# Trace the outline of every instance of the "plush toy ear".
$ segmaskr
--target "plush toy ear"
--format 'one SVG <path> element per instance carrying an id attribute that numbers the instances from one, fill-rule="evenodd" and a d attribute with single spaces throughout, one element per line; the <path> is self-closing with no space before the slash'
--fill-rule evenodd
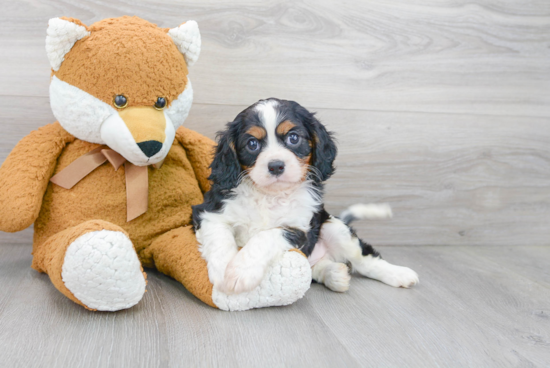
<path id="1" fill-rule="evenodd" d="M 199 56 L 201 48 L 201 38 L 198 25 L 195 21 L 188 21 L 178 27 L 169 30 L 168 35 L 172 38 L 178 49 L 184 56 L 185 59 L 188 66 L 192 66 L 197 60 Z"/>
<path id="2" fill-rule="evenodd" d="M 48 58 L 51 66 L 54 71 L 58 71 L 61 65 L 64 60 L 64 56 L 69 52 L 75 43 L 77 41 L 90 34 L 85 25 L 78 20 L 70 18 L 53 18 L 49 20 L 48 25 L 46 41 L 46 49 Z"/>

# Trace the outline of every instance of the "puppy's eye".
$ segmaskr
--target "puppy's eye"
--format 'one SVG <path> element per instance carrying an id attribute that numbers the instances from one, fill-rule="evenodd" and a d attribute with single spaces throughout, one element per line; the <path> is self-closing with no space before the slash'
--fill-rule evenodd
<path id="1" fill-rule="evenodd" d="M 154 106 L 157 110 L 161 110 L 165 108 L 167 103 L 166 98 L 162 97 L 158 97 L 156 102 L 155 102 Z"/>
<path id="2" fill-rule="evenodd" d="M 128 102 L 127 98 L 123 95 L 116 95 L 113 100 L 113 103 L 115 107 L 121 109 L 126 107 L 128 103 Z"/>
<path id="3" fill-rule="evenodd" d="M 247 143 L 247 147 L 250 151 L 254 151 L 258 150 L 260 145 L 257 139 L 253 138 L 251 138 Z"/>
<path id="4" fill-rule="evenodd" d="M 291 133 L 287 135 L 286 139 L 286 143 L 290 145 L 297 145 L 300 141 L 300 137 L 298 134 L 294 133 Z"/>

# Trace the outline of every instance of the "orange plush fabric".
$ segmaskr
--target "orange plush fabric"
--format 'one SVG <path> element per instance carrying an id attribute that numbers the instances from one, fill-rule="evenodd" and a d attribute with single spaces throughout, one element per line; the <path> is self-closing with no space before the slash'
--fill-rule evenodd
<path id="1" fill-rule="evenodd" d="M 55 123 L 41 128 L 22 139 L 6 159 L 0 168 L 0 214 L 0 230 L 8 232 L 15 232 L 23 230 L 32 224 L 37 218 L 43 202 L 43 196 L 47 188 L 49 179 L 53 174 L 57 163 L 57 159 L 67 144 L 74 141 L 74 137 L 67 133 L 59 124 Z"/>
<path id="2" fill-rule="evenodd" d="M 160 129 L 155 123 L 169 124 L 164 111 L 152 108 L 159 96 L 167 99 L 167 109 L 176 98 L 182 107 L 180 96 L 188 84 L 186 59 L 167 31 L 135 16 L 102 20 L 88 27 L 73 17 L 50 20 L 46 50 L 53 68 L 60 68 L 51 73 L 65 83 L 80 90 L 81 96 L 91 96 L 85 106 L 80 99 L 70 100 L 75 92 L 60 91 L 62 99 L 51 103 L 61 104 L 71 101 L 69 108 L 86 109 L 88 124 L 97 110 L 106 111 L 102 103 L 113 106 L 113 96 L 123 94 L 128 100 L 127 108 L 109 110 L 112 117 L 118 115 L 126 128 L 139 135 L 120 139 L 137 150 L 142 142 L 157 142 L 168 147 L 161 166 L 148 165 L 148 211 L 128 223 L 125 166 L 115 169 L 108 162 L 98 167 L 69 189 L 53 184 L 49 179 L 76 160 L 99 146 L 67 133 L 61 120 L 32 132 L 18 143 L 0 168 L 0 230 L 12 232 L 23 230 L 34 223 L 33 268 L 48 274 L 54 286 L 70 299 L 91 310 L 96 309 L 79 300 L 66 284 L 63 274 L 69 247 L 87 234 L 120 233 L 129 238 L 142 265 L 146 267 L 154 267 L 178 280 L 201 300 L 215 308 L 205 260 L 201 258 L 192 227 L 192 206 L 202 203 L 204 192 L 209 189 L 209 168 L 215 142 L 189 129 L 181 127 L 168 138 L 164 124 Z M 194 46 L 195 58 L 200 42 L 194 27 L 190 29 L 192 39 L 177 42 L 199 42 Z M 120 257 L 116 243 L 105 242 L 114 260 Z M 182 103 L 192 102 L 192 92 Z M 115 268 L 106 271 L 118 272 L 116 262 L 111 262 Z M 97 130 L 105 120 L 98 120 L 96 124 Z M 80 120 L 76 119 L 71 124 L 79 124 Z M 102 114 L 97 119 L 107 119 Z"/>
<path id="3" fill-rule="evenodd" d="M 160 170 L 149 166 L 149 206 L 147 212 L 134 220 L 127 222 L 126 205 L 126 188 L 124 166 L 115 171 L 111 164 L 106 163 L 95 170 L 69 190 L 50 183 L 43 197 L 43 205 L 35 224 L 34 246 L 35 250 L 50 237 L 62 230 L 93 219 L 101 219 L 117 225 L 129 233 L 138 254 L 149 245 L 158 236 L 168 231 L 191 223 L 191 206 L 202 203 L 203 196 L 197 180 L 193 166 L 188 157 L 185 148 L 175 140 Z M 66 146 L 59 156 L 53 175 L 57 174 L 75 160 L 100 145 L 79 140 L 75 140 Z M 214 146 L 214 142 L 210 140 L 210 147 L 201 153 L 207 160 L 210 155 L 209 151 Z"/>
<path id="4" fill-rule="evenodd" d="M 186 88 L 188 72 L 184 57 L 163 30 L 155 25 L 137 17 L 125 17 L 105 19 L 87 27 L 92 34 L 76 42 L 65 58 L 59 70 L 53 73 L 58 78 L 91 94 L 106 103 L 111 104 L 115 95 L 122 94 L 128 98 L 128 106 L 153 106 L 158 97 L 167 97 L 169 105 Z M 83 25 L 73 19 L 65 18 L 77 24 Z"/>
<path id="5" fill-rule="evenodd" d="M 215 142 L 187 128 L 179 128 L 173 145 L 160 169 L 149 167 L 149 209 L 145 214 L 130 222 L 126 222 L 126 195 L 124 166 L 117 171 L 108 163 L 102 165 L 69 190 L 60 187 L 49 182 L 50 178 L 75 160 L 100 145 L 76 139 L 63 130 L 59 124 L 55 123 L 34 131 L 19 142 L 0 169 L 0 203 L 4 212 L 14 216 L 1 216 L 0 231 L 19 231 L 29 226 L 34 220 L 35 226 L 32 267 L 39 271 L 48 273 L 54 285 L 66 296 L 79 304 L 84 305 L 62 284 L 61 271 L 65 250 L 77 237 L 91 231 L 104 230 L 121 231 L 131 239 L 140 259 L 145 267 L 154 267 L 181 282 L 202 301 L 214 307 L 212 300 L 212 286 L 209 280 L 205 261 L 201 258 L 191 226 L 191 206 L 202 202 L 203 192 L 209 188 L 209 166 Z"/>
<path id="6" fill-rule="evenodd" d="M 213 307 L 217 308 L 212 299 L 212 285 L 209 280 L 206 262 L 201 256 L 197 246 L 191 226 L 176 228 L 164 234 L 155 240 L 152 245 L 142 252 L 142 257 L 145 261 L 144 264 L 153 264 L 161 272 L 172 277 L 183 284 L 192 294 L 205 303 Z"/>
<path id="7" fill-rule="evenodd" d="M 103 230 L 120 231 L 129 236 L 123 229 L 113 224 L 100 220 L 91 220 L 73 227 L 67 228 L 51 237 L 34 252 L 33 264 L 33 268 L 39 271 L 48 273 L 51 280 L 55 287 L 71 300 L 83 306 L 88 309 L 92 310 L 78 300 L 74 295 L 65 285 L 62 279 L 62 268 L 67 247 L 80 236 L 92 231 Z"/>

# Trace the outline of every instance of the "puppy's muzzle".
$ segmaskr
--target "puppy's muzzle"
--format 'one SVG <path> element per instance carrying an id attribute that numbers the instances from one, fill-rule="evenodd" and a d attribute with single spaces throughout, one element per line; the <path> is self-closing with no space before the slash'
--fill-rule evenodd
<path id="1" fill-rule="evenodd" d="M 283 174 L 285 168 L 285 164 L 283 161 L 277 160 L 273 160 L 275 161 L 270 161 L 268 164 L 268 170 L 270 174 L 277 177 Z"/>

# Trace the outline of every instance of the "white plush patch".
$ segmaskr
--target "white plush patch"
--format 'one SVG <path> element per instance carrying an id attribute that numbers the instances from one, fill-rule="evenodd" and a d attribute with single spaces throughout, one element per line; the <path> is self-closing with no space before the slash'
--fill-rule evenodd
<path id="1" fill-rule="evenodd" d="M 178 49 L 184 56 L 188 66 L 192 66 L 198 59 L 201 49 L 201 37 L 197 23 L 191 20 L 186 22 L 178 27 L 169 30 L 168 35 L 172 38 Z"/>
<path id="2" fill-rule="evenodd" d="M 54 115 L 63 128 L 71 134 L 79 139 L 93 143 L 104 144 L 100 131 L 102 123 L 110 116 L 118 113 L 113 107 L 100 100 L 92 95 L 53 76 L 50 86 L 50 103 Z"/>
<path id="3" fill-rule="evenodd" d="M 121 232 L 102 230 L 87 233 L 77 238 L 67 249 L 62 270 L 62 278 L 65 285 L 74 295 L 80 301 L 88 307 L 102 311 L 115 311 L 132 307 L 140 301 L 145 292 L 146 282 L 141 269 L 141 265 L 131 241 Z"/>
<path id="4" fill-rule="evenodd" d="M 356 204 L 351 206 L 340 214 L 340 217 L 345 223 L 347 219 L 352 220 L 366 220 L 387 219 L 392 217 L 392 211 L 390 205 L 385 203 L 381 204 L 376 204 L 373 203 L 369 204 Z"/>
<path id="5" fill-rule="evenodd" d="M 64 60 L 64 56 L 69 52 L 75 43 L 77 41 L 89 35 L 90 33 L 86 28 L 69 21 L 58 18 L 49 19 L 46 40 L 46 49 L 48 58 L 51 66 L 54 71 L 58 71 L 61 65 Z"/>
<path id="6" fill-rule="evenodd" d="M 193 100 L 193 90 L 192 86 L 191 81 L 188 76 L 188 82 L 184 91 L 179 95 L 177 99 L 171 102 L 169 107 L 165 111 L 165 115 L 168 115 L 173 124 L 175 130 L 182 126 L 189 113 Z"/>
<path id="7" fill-rule="evenodd" d="M 296 252 L 286 252 L 280 259 L 276 260 L 272 266 L 268 269 L 264 278 L 260 285 L 250 292 L 239 294 L 234 294 L 228 295 L 216 289 L 213 290 L 212 297 L 214 304 L 220 309 L 228 311 L 242 311 L 257 308 L 288 305 L 293 303 L 303 297 L 310 286 L 311 282 L 311 269 L 307 260 L 304 256 Z"/>
<path id="8" fill-rule="evenodd" d="M 170 149 L 175 137 L 175 132 L 188 116 L 193 100 L 193 91 L 190 79 L 185 90 L 169 105 L 171 106 L 163 111 L 166 119 L 166 138 L 160 151 L 150 158 L 142 152 L 115 108 L 84 91 L 61 80 L 54 76 L 51 81 L 50 88 L 50 103 L 54 115 L 64 129 L 79 139 L 94 143 L 105 144 L 120 154 L 135 165 L 141 166 L 153 164 L 162 161 Z"/>
<path id="9" fill-rule="evenodd" d="M 124 122 L 118 113 L 111 115 L 101 126 L 101 138 L 107 145 L 135 165 L 140 166 L 144 166 L 157 163 L 161 161 L 165 158 L 173 143 L 175 136 L 175 131 L 174 126 L 165 110 L 164 112 L 166 123 L 165 132 L 166 138 L 160 151 L 150 158 L 146 156 L 136 143 L 132 135 Z"/>

